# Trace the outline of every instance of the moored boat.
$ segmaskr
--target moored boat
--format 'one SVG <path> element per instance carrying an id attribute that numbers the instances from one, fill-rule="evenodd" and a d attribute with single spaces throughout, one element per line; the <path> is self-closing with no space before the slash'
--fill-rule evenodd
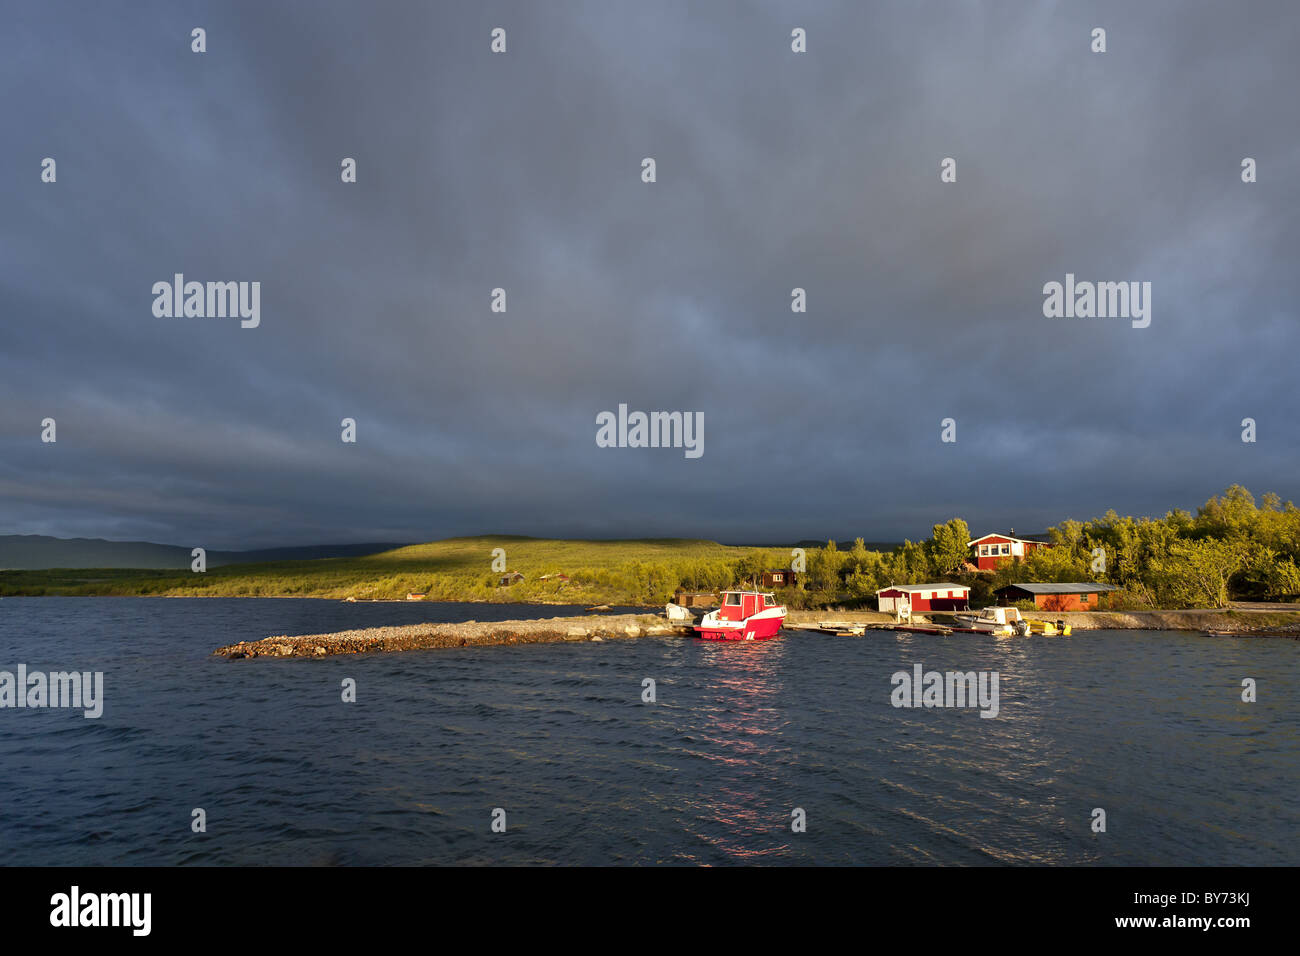
<path id="1" fill-rule="evenodd" d="M 848 621 L 827 620 L 818 622 L 812 626 L 806 626 L 802 629 L 815 629 L 838 636 L 861 636 L 865 633 L 866 624 Z"/>
<path id="2" fill-rule="evenodd" d="M 968 627 L 971 631 L 999 636 L 1025 635 L 1029 633 L 1029 625 L 1020 615 L 1016 607 L 985 607 L 976 615 L 959 614 L 955 616 L 958 622 Z"/>
<path id="3" fill-rule="evenodd" d="M 773 594 L 753 591 L 727 591 L 722 594 L 722 604 L 718 609 L 705 615 L 695 629 L 699 638 L 707 640 L 763 640 L 775 637 L 780 630 L 786 617 L 786 608 L 776 604 Z"/>

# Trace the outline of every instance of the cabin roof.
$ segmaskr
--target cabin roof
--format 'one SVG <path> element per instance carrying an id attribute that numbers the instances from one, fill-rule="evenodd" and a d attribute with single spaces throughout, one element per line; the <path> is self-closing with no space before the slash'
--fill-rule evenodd
<path id="1" fill-rule="evenodd" d="M 904 585 L 891 585 L 878 591 L 877 594 L 892 590 L 910 591 L 927 590 L 969 590 L 968 586 L 947 582 L 940 582 L 936 583 L 931 583 Z"/>
<path id="2" fill-rule="evenodd" d="M 1022 590 L 1032 594 L 1058 594 L 1095 593 L 1118 590 L 1117 586 L 1107 584 L 1091 582 L 1069 582 L 1065 583 L 1031 583 L 1009 584 L 995 590 L 995 594 L 1012 589 Z"/>
<path id="3" fill-rule="evenodd" d="M 968 541 L 967 548 L 990 538 L 997 538 L 1010 541 L 1040 545 L 1047 544 L 1051 542 L 1040 539 L 1024 538 L 1004 533 L 992 532 Z"/>

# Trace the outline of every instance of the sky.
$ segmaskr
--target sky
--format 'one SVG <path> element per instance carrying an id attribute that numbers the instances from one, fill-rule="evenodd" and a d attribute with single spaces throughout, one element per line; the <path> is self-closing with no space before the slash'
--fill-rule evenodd
<path id="1" fill-rule="evenodd" d="M 0 39 L 0 531 L 244 548 L 501 533 L 573 537 L 702 537 L 745 544 L 861 535 L 870 540 L 918 539 L 954 515 L 983 530 L 1039 531 L 1065 518 L 1192 509 L 1233 483 L 1299 500 L 1300 134 L 1295 103 L 1300 6 L 1292 3 L 670 2 L 79 3 L 15 0 Z M 261 320 L 155 316 L 153 286 L 179 272 L 189 281 L 259 281 Z M 703 452 L 597 445 L 597 415 L 619 408 L 703 415 Z M 1150 281 L 1150 320 L 1045 317 L 1044 283 Z M 342 182 L 343 158 L 356 159 L 356 183 Z M 191 51 L 193 28 L 206 30 L 206 53 Z M 1256 160 L 1257 182 L 1242 182 L 1243 158 Z M 792 289 L 805 289 L 807 312 L 792 312 Z M 341 441 L 343 418 L 356 420 L 356 442 Z M 1106 52 L 1092 52 L 1094 27 L 1106 29 Z M 940 181 L 943 159 L 956 160 L 956 181 Z M 1256 442 L 1242 442 L 1243 418 L 1256 420 Z M 806 30 L 806 53 L 791 50 L 793 29 Z M 56 160 L 56 182 L 41 181 L 44 158 Z M 506 312 L 491 311 L 494 288 L 506 290 Z M 506 53 L 491 52 L 496 27 L 506 30 Z M 42 441 L 43 419 L 56 420 L 56 442 Z"/>

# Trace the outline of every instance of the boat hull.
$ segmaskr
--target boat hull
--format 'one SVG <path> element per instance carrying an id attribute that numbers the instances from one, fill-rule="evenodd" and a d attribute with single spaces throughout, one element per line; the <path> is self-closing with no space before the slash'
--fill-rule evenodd
<path id="1" fill-rule="evenodd" d="M 766 640 L 777 637 L 785 617 L 768 617 L 748 620 L 737 626 L 726 627 L 720 624 L 694 627 L 698 638 L 703 640 L 720 641 L 747 641 Z"/>

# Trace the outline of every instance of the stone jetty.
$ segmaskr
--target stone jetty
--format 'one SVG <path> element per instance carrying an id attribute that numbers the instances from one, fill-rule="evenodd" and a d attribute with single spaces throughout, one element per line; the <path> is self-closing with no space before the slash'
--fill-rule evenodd
<path id="1" fill-rule="evenodd" d="M 403 651 L 420 649 L 558 642 L 574 642 L 689 633 L 689 629 L 671 622 L 660 616 L 624 614 L 488 622 L 436 623 L 370 628 L 301 636 L 275 636 L 252 642 L 241 642 L 218 648 L 213 655 L 233 659 L 264 657 L 320 657 L 342 654 Z"/>

